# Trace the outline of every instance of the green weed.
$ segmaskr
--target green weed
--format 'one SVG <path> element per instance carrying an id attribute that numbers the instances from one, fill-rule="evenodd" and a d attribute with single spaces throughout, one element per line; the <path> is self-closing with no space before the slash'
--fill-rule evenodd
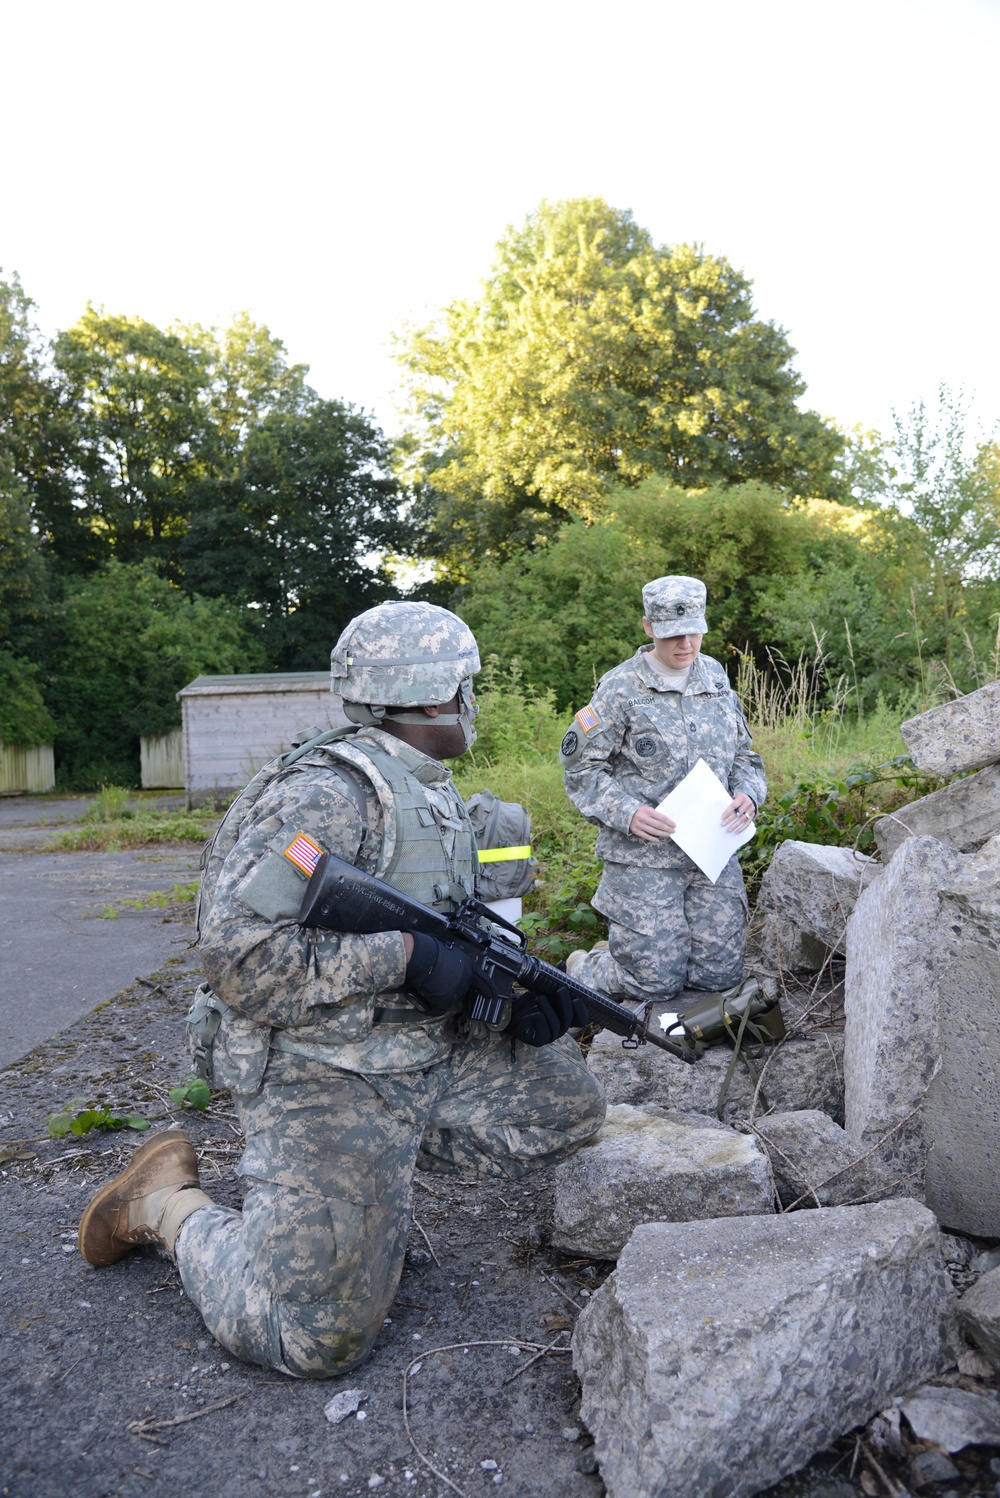
<path id="1" fill-rule="evenodd" d="M 205 1081 L 191 1073 L 183 1083 L 168 1090 L 168 1096 L 177 1109 L 192 1108 L 203 1113 L 211 1102 L 211 1090 Z"/>
<path id="2" fill-rule="evenodd" d="M 50 846 L 71 851 L 96 851 L 117 852 L 122 850 L 169 843 L 203 843 L 213 830 L 215 822 L 204 820 L 194 814 L 179 812 L 137 812 L 114 820 L 87 822 L 68 829 L 55 837 Z"/>
<path id="3" fill-rule="evenodd" d="M 126 1128 L 142 1132 L 150 1127 L 150 1121 L 138 1115 L 123 1115 L 112 1112 L 106 1105 L 89 1106 L 80 1098 L 66 1105 L 59 1113 L 51 1115 L 46 1121 L 47 1133 L 54 1138 L 62 1138 L 71 1135 L 80 1137 L 92 1131 L 115 1132 Z"/>

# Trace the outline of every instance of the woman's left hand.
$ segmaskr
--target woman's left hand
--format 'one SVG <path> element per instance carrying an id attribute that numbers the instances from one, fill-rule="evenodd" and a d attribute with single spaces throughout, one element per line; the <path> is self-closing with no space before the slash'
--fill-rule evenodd
<path id="1" fill-rule="evenodd" d="M 724 811 L 721 820 L 723 828 L 730 833 L 739 833 L 744 832 L 754 819 L 756 809 L 752 800 L 743 793 L 737 793 Z"/>

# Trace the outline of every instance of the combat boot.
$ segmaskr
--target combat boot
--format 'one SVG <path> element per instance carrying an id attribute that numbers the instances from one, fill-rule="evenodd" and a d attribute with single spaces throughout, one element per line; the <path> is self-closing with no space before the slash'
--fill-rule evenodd
<path id="1" fill-rule="evenodd" d="M 213 1202 L 200 1188 L 197 1157 L 190 1140 L 182 1130 L 171 1130 L 159 1133 L 136 1149 L 125 1169 L 97 1192 L 86 1207 L 78 1230 L 78 1248 L 88 1263 L 100 1267 L 112 1264 L 134 1247 L 152 1244 L 163 1246 L 173 1257 L 174 1244 L 182 1223 L 195 1211 Z"/>
<path id="2" fill-rule="evenodd" d="M 590 953 L 584 949 L 577 949 L 569 953 L 565 961 L 565 970 L 568 976 L 573 976 L 574 970 Z M 605 939 L 595 943 L 590 950 L 594 952 L 607 951 L 609 944 Z"/>

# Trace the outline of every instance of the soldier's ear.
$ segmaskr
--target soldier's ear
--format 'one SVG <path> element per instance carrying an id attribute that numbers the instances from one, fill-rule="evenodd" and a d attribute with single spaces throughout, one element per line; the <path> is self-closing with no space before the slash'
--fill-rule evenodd
<path id="1" fill-rule="evenodd" d="M 642 626 L 647 636 L 651 639 L 656 639 L 648 617 L 644 616 L 642 618 Z"/>

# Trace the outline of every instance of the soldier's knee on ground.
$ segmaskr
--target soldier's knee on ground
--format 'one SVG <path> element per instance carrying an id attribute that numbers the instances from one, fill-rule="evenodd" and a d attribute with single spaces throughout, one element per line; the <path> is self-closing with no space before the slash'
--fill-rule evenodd
<path id="1" fill-rule="evenodd" d="M 221 1209 L 196 1215 L 178 1244 L 178 1263 L 185 1287 L 215 1337 L 236 1356 L 301 1377 L 328 1378 L 349 1371 L 368 1355 L 395 1290 L 402 1259 L 399 1236 L 388 1230 L 384 1212 L 366 1203 L 346 1201 L 259 1181 L 247 1197 L 242 1215 Z"/>

